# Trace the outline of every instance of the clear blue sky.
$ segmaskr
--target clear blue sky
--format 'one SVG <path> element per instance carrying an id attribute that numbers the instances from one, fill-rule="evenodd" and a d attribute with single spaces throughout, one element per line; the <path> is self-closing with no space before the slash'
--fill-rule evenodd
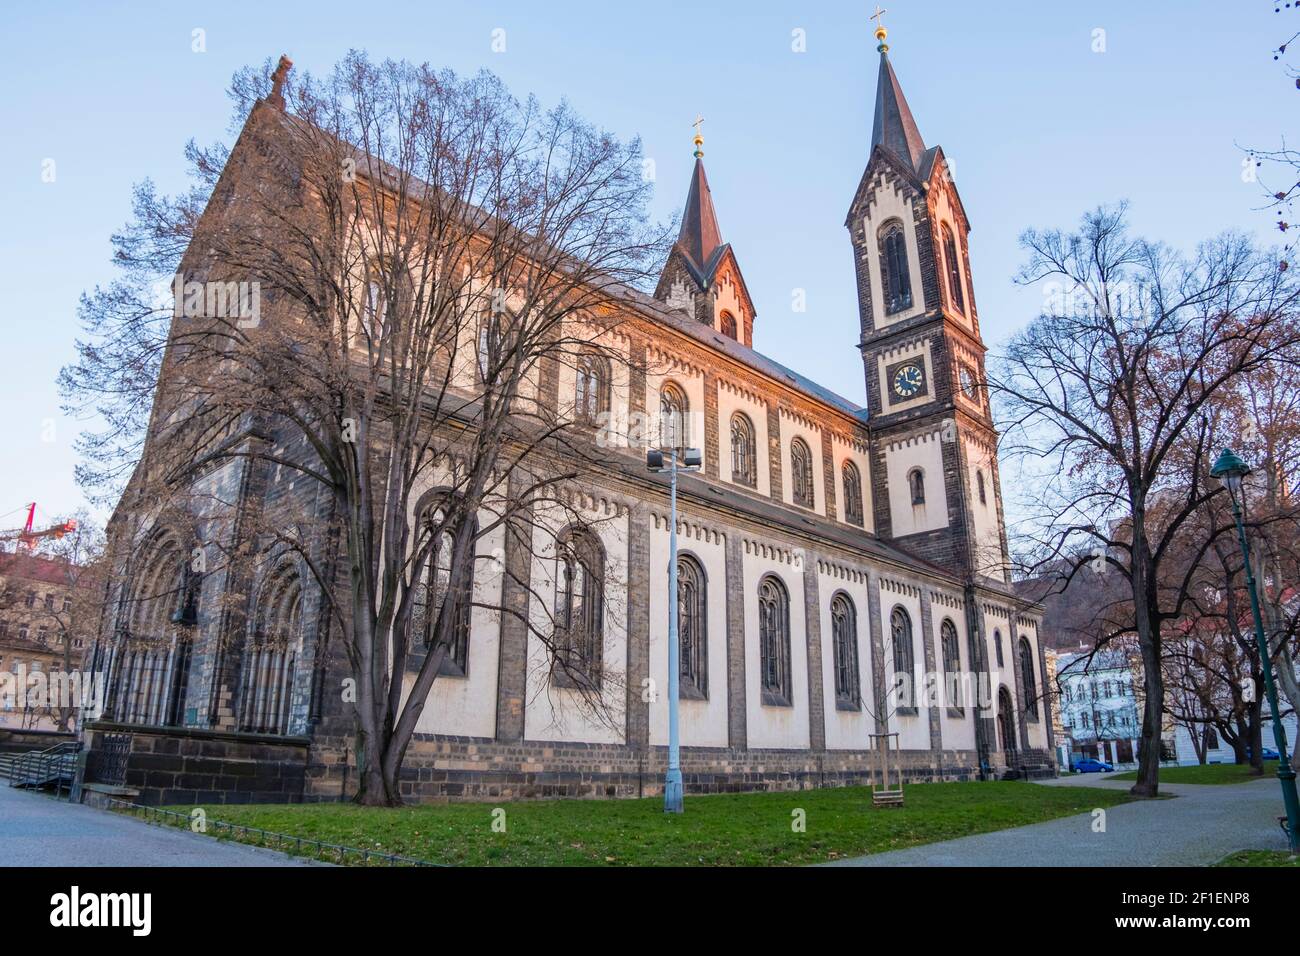
<path id="1" fill-rule="evenodd" d="M 755 347 L 856 401 L 864 400 L 853 273 L 844 215 L 867 158 L 878 59 L 866 2 L 747 2 L 626 4 L 562 2 L 217 3 L 18 4 L 7 11 L 0 50 L 1 185 L 5 227 L 0 233 L 0 273 L 7 296 L 0 395 L 7 435 L 0 478 L 0 516 L 35 498 L 46 515 L 68 513 L 83 502 L 72 476 L 76 423 L 60 415 L 54 377 L 72 355 L 79 292 L 111 279 L 109 235 L 128 217 L 131 183 L 150 176 L 166 191 L 185 185 L 184 143 L 227 138 L 229 77 L 239 68 L 287 52 L 299 67 L 323 73 L 351 47 L 465 71 L 492 68 L 519 94 L 534 93 L 549 104 L 565 96 L 587 117 L 622 136 L 640 135 L 658 170 L 656 212 L 668 219 L 684 202 L 691 162 L 691 120 L 705 115 L 706 162 L 724 237 L 733 244 L 757 307 Z M 972 223 L 971 259 L 984 336 L 992 348 L 1033 316 L 1041 295 L 1011 285 L 1021 257 L 1016 238 L 1025 227 L 1069 226 L 1092 205 L 1127 197 L 1139 232 L 1185 246 L 1225 228 L 1256 230 L 1267 243 L 1278 237 L 1254 187 L 1242 183 L 1239 144 L 1274 146 L 1294 118 L 1296 94 L 1269 52 L 1300 25 L 1300 14 L 1274 14 L 1272 1 L 1094 0 L 1088 3 L 885 0 L 892 60 L 927 144 L 943 144 Z M 807 313 L 790 311 L 794 288 L 807 290 Z M 205 30 L 206 53 L 191 52 L 194 29 Z M 792 52 L 793 30 L 806 31 L 806 53 Z M 493 30 L 505 30 L 506 52 L 492 52 Z M 1092 52 L 1096 28 L 1106 30 L 1106 53 Z M 55 160 L 56 182 L 41 182 L 45 159 Z"/>

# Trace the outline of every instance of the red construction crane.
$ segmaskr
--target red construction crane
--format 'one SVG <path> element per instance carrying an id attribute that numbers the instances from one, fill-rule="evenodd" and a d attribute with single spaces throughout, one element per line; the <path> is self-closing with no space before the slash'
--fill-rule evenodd
<path id="1" fill-rule="evenodd" d="M 76 530 L 78 523 L 74 520 L 68 520 L 51 526 L 42 530 L 34 530 L 33 525 L 37 503 L 33 502 L 27 506 L 27 516 L 24 528 L 18 529 L 0 530 L 0 542 L 17 540 L 18 546 L 28 550 L 32 550 L 36 541 L 45 538 L 51 538 L 58 539 Z"/>

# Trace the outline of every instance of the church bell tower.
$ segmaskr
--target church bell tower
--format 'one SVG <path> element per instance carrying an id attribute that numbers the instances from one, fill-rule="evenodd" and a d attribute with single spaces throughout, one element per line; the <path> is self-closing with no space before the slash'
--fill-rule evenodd
<path id="1" fill-rule="evenodd" d="M 890 61 L 885 27 L 877 26 L 879 65 L 870 156 L 847 216 L 857 280 L 861 331 L 859 347 L 863 356 L 871 425 L 873 466 L 880 492 L 875 497 L 875 525 L 881 535 L 908 551 L 972 579 L 1010 580 L 996 452 L 997 439 L 985 386 L 985 355 L 971 279 L 968 250 L 970 225 L 942 148 L 925 144 Z"/>
<path id="2" fill-rule="evenodd" d="M 671 249 L 654 294 L 655 298 L 740 343 L 752 348 L 752 333 L 755 310 L 731 245 L 723 242 L 703 161 L 702 117 L 695 121 L 694 152 L 695 162 L 678 238 Z"/>

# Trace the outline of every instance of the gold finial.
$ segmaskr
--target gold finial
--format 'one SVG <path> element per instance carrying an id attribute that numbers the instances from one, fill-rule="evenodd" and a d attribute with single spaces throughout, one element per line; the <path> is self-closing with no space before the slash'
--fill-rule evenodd
<path id="1" fill-rule="evenodd" d="M 874 14 L 869 18 L 875 20 L 877 24 L 874 34 L 879 42 L 877 50 L 883 53 L 888 51 L 889 47 L 885 41 L 887 36 L 887 31 L 881 19 L 887 10 L 882 9 L 877 3 Z"/>
<path id="2" fill-rule="evenodd" d="M 703 155 L 702 147 L 704 140 L 701 131 L 701 126 L 705 119 L 699 114 L 692 124 L 695 130 L 695 135 L 693 140 L 695 147 L 694 156 L 701 159 Z"/>

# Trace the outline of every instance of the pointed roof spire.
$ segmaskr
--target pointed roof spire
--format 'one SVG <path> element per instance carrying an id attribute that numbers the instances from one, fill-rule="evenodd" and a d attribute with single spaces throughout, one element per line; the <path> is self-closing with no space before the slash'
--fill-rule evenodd
<path id="1" fill-rule="evenodd" d="M 697 135 L 696 158 L 686 205 L 684 211 L 677 244 L 690 260 L 692 265 L 702 278 L 707 278 L 711 271 L 713 257 L 723 244 L 699 147 L 703 139 Z"/>
<path id="2" fill-rule="evenodd" d="M 874 33 L 879 42 L 880 62 L 871 147 L 883 145 L 912 169 L 914 173 L 920 174 L 927 149 L 907 103 L 888 57 L 887 30 L 880 24 Z M 885 12 L 877 9 L 876 19 Z"/>

